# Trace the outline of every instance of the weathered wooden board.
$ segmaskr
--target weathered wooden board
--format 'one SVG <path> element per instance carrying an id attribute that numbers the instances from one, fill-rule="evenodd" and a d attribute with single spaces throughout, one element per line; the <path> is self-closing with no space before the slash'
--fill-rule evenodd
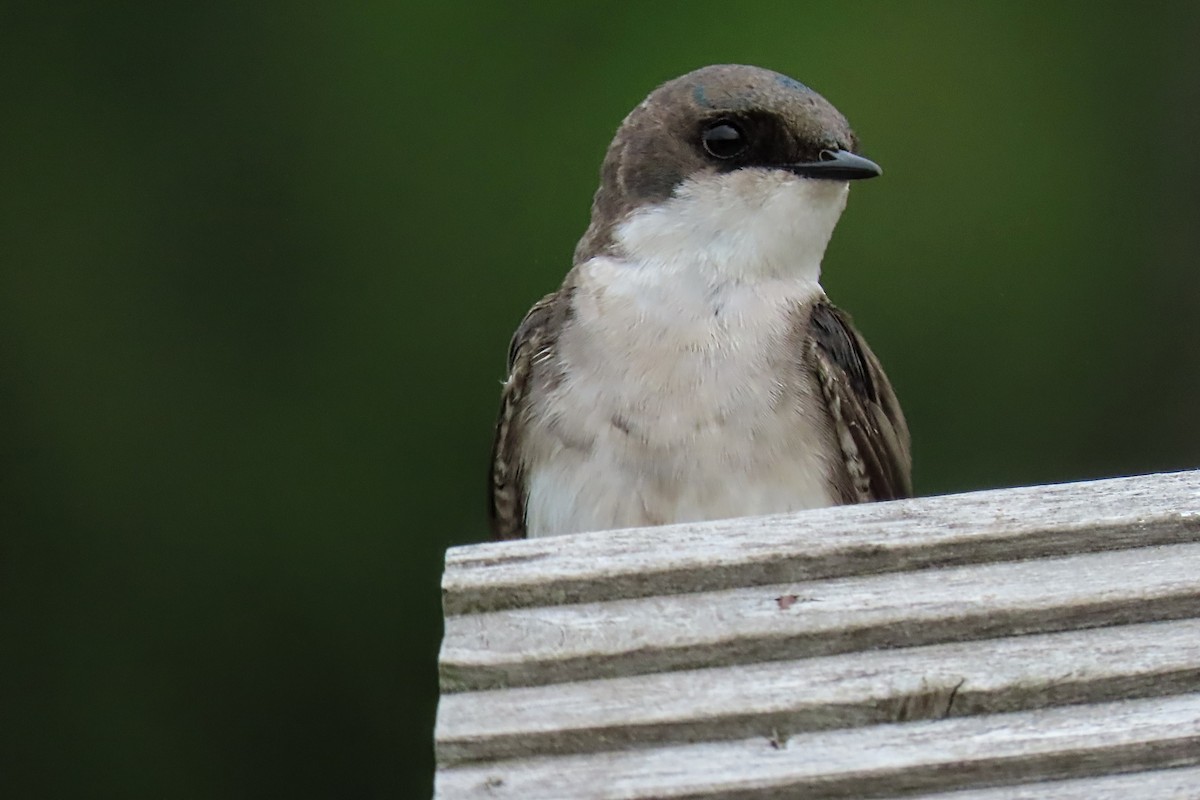
<path id="1" fill-rule="evenodd" d="M 527 688 L 452 694 L 443 698 L 438 711 L 439 757 L 443 763 L 572 753 L 657 744 L 772 736 L 779 731 L 796 732 L 930 718 L 974 715 L 1066 704 L 1200 691 L 1200 618 L 935 646 L 854 653 L 822 658 L 768 662 L 729 668 L 695 670 Z"/>
<path id="2" fill-rule="evenodd" d="M 441 658 L 442 691 L 530 685 L 824 655 L 886 647 L 895 647 L 1185 617 L 1200 609 L 1200 543 L 1104 552 L 1020 562 L 965 566 L 609 602 L 525 608 L 447 618 Z"/>
<path id="3" fill-rule="evenodd" d="M 443 692 L 436 731 L 438 798 L 859 798 L 928 796 L 930 800 L 1200 797 L 1200 554 L 1200 471 L 837 508 L 791 515 L 471 546 L 450 551 L 443 583 L 447 619 L 440 665 Z"/>
<path id="4" fill-rule="evenodd" d="M 1200 795 L 1200 768 L 1183 768 L 1144 771 L 1093 778 L 1073 779 L 1032 784 L 909 796 L 906 800 L 1129 800 L 1133 798 L 1152 798 L 1156 800 L 1196 800 Z"/>
<path id="5" fill-rule="evenodd" d="M 1080 483 L 1030 487 L 815 510 L 805 513 L 472 545 L 448 550 L 442 586 L 446 615 L 510 608 L 674 594 L 950 565 L 1007 561 L 1149 545 L 1200 541 L 1200 470 Z"/>
<path id="6" fill-rule="evenodd" d="M 1200 695 L 1187 695 L 1095 705 L 1066 706 L 1036 711 L 866 727 L 781 737 L 689 744 L 468 765 L 439 772 L 437 790 L 439 797 L 535 800 L 573 798 L 637 800 L 655 798 L 882 798 L 917 792 L 1020 783 L 1200 764 Z"/>

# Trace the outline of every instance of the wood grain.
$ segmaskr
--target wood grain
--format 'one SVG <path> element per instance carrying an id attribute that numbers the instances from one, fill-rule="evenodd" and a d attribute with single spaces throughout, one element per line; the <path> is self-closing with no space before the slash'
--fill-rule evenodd
<path id="1" fill-rule="evenodd" d="M 1189 695 L 1003 714 L 800 734 L 784 739 L 757 738 L 496 762 L 441 771 L 436 781 L 439 797 L 538 800 L 572 798 L 637 800 L 653 798 L 720 798 L 724 800 L 759 798 L 881 798 L 912 793 L 1031 782 L 1200 764 L 1200 695 Z"/>
<path id="2" fill-rule="evenodd" d="M 447 618 L 440 665 L 443 691 L 490 689 L 817 656 L 871 649 L 908 646 L 1185 617 L 1200 609 L 1200 543 L 1094 553 L 1076 556 L 937 569 L 608 602 L 525 608 Z"/>
<path id="3" fill-rule="evenodd" d="M 1184 767 L 1078 779 L 982 789 L 974 789 L 933 794 L 912 795 L 907 800 L 1129 800 L 1133 798 L 1152 798 L 1156 800 L 1196 800 L 1200 795 L 1200 768 L 1188 768 Z"/>
<path id="4" fill-rule="evenodd" d="M 825 509 L 792 515 L 478 545 L 450 550 L 443 582 L 446 615 L 436 739 L 438 799 L 492 798 L 843 798 L 926 797 L 931 800 L 1200 798 L 1200 471 Z"/>
<path id="5" fill-rule="evenodd" d="M 452 615 L 509 608 L 653 596 L 952 565 L 1035 558 L 1150 545 L 1200 541 L 1200 470 L 1080 483 L 1030 487 L 822 509 L 794 514 L 480 544 L 449 549 L 442 586 L 445 614 Z"/>
<path id="6" fill-rule="evenodd" d="M 913 720 L 973 715 L 1171 693 L 1200 692 L 1200 620 L 1195 619 L 944 645 L 858 653 L 822 658 L 768 662 L 738 667 L 671 672 L 626 678 L 444 696 L 438 711 L 438 758 L 443 763 L 573 753 L 705 739 L 711 741 Z"/>

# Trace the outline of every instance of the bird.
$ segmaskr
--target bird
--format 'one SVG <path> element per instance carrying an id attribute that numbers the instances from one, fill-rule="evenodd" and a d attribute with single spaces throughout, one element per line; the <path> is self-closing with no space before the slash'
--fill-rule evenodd
<path id="1" fill-rule="evenodd" d="M 489 473 L 489 518 L 493 539 L 514 539 L 779 513 L 912 496 L 910 433 L 894 391 L 878 360 L 847 314 L 831 304 L 820 284 L 822 258 L 847 199 L 850 182 L 882 175 L 881 167 L 858 153 L 858 139 L 841 113 L 822 96 L 793 78 L 761 67 L 725 64 L 703 67 L 660 85 L 623 119 L 604 157 L 590 218 L 561 286 L 533 305 L 511 338 Z"/>

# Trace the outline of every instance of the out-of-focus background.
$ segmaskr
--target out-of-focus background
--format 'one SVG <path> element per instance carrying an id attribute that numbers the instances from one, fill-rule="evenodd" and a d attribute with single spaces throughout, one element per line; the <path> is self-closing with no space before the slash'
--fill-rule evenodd
<path id="1" fill-rule="evenodd" d="M 559 282 L 586 222 L 601 156 L 620 118 L 659 82 L 709 62 L 750 62 L 788 73 L 822 92 L 847 115 L 886 177 L 856 187 L 826 260 L 826 289 L 856 320 L 886 364 L 914 430 L 917 490 L 924 494 L 1182 468 L 1200 464 L 1200 416 L 1200 7 L 1193 3 L 945 2 L 913 3 L 342 3 L 8 3 L 0 13 L 0 695 L 2 797 L 241 798 L 419 798 L 430 794 L 441 558 L 446 546 L 485 539 L 485 473 L 507 339 L 528 306 Z"/>

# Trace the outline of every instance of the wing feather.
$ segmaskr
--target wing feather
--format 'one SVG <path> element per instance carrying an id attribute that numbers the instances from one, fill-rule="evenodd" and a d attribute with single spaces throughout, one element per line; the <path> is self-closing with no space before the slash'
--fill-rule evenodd
<path id="1" fill-rule="evenodd" d="M 525 511 L 527 492 L 520 449 L 521 433 L 527 415 L 530 389 L 534 378 L 535 360 L 543 360 L 552 344 L 549 322 L 559 293 L 553 293 L 543 298 L 531 308 L 513 335 L 508 352 L 508 376 L 503 386 L 499 413 L 496 426 L 489 480 L 489 521 L 494 539 L 517 539 L 526 537 Z"/>
<path id="2" fill-rule="evenodd" d="M 826 402 L 846 467 L 846 473 L 838 484 L 843 501 L 848 503 L 895 499 L 912 496 L 910 437 L 906 422 L 894 392 L 879 362 L 864 340 L 853 328 L 849 316 L 826 301 L 812 307 L 808 323 L 810 349 L 822 394 Z"/>

